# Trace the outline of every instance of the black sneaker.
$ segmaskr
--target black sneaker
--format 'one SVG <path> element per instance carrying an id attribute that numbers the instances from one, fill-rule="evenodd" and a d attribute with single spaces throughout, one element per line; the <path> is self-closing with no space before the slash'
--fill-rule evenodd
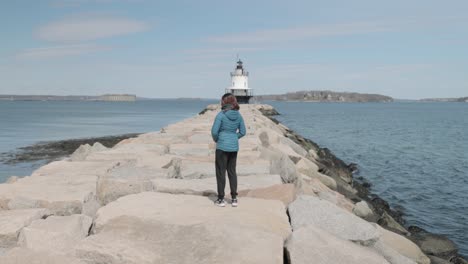
<path id="1" fill-rule="evenodd" d="M 226 204 L 225 203 L 224 199 L 217 199 L 214 203 L 215 205 L 221 207 L 225 207 Z"/>
<path id="2" fill-rule="evenodd" d="M 237 207 L 238 205 L 238 200 L 236 199 L 232 199 L 231 202 L 232 207 Z"/>

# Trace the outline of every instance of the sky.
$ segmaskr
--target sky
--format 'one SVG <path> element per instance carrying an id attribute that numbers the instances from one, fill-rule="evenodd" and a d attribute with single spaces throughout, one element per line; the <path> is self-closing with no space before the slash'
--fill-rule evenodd
<path id="1" fill-rule="evenodd" d="M 468 96 L 468 0 L 400 0 L 384 1 L 378 0 L 276 1 L 175 0 L 171 1 L 149 0 L 0 0 L 0 94 L 100 95 L 107 93 L 131 93 L 141 97 L 160 98 L 195 97 L 218 98 L 230 84 L 229 72 L 233 70 L 238 56 L 244 61 L 245 68 L 250 72 L 249 83 L 255 94 L 277 94 L 302 90 L 325 90 L 383 94 L 402 99 L 411 99 Z"/>

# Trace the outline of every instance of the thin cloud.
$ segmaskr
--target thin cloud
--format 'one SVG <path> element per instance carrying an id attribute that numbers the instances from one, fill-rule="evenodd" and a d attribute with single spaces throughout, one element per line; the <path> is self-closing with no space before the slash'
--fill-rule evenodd
<path id="1" fill-rule="evenodd" d="M 330 24 L 287 28 L 263 30 L 234 34 L 211 37 L 206 39 L 207 42 L 220 43 L 227 44 L 258 43 L 287 42 L 297 40 L 330 36 L 340 36 L 371 33 L 395 31 L 395 27 L 392 25 L 387 23 L 367 22 L 354 22 L 352 23 Z"/>
<path id="2" fill-rule="evenodd" d="M 130 3 L 144 1 L 142 0 L 54 0 L 50 2 L 50 6 L 59 8 L 72 7 L 77 7 L 82 5 L 91 4 L 107 4 L 119 2 Z"/>
<path id="3" fill-rule="evenodd" d="M 97 51 L 110 50 L 110 47 L 94 45 L 95 44 L 78 44 L 76 45 L 68 45 L 48 47 L 27 49 L 22 51 L 16 55 L 16 59 L 36 59 L 57 58 L 70 56 L 74 56 L 92 53 Z"/>
<path id="4" fill-rule="evenodd" d="M 66 19 L 51 23 L 41 27 L 34 33 L 40 39 L 53 42 L 77 42 L 93 40 L 141 32 L 149 30 L 149 25 L 144 22 L 125 18 L 107 17 L 75 17 L 70 19 Z"/>

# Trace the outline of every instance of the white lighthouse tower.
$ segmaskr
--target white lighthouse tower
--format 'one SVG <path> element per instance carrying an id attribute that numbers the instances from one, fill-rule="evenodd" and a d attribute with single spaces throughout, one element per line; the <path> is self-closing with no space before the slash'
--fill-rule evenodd
<path id="1" fill-rule="evenodd" d="M 231 93 L 236 96 L 237 101 L 240 103 L 249 103 L 250 98 L 253 97 L 253 89 L 248 87 L 248 77 L 249 73 L 243 69 L 243 63 L 240 59 L 237 61 L 237 65 L 233 72 L 230 73 L 231 77 L 231 86 L 226 89 L 226 93 Z"/>

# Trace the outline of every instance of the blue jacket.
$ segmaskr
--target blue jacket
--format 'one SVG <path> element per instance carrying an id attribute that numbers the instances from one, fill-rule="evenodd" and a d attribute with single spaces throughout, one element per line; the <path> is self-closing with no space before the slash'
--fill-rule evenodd
<path id="1" fill-rule="evenodd" d="M 212 127 L 211 133 L 213 140 L 217 143 L 216 148 L 217 149 L 228 152 L 237 152 L 239 149 L 238 139 L 242 137 L 246 134 L 246 130 L 245 126 L 244 121 L 239 111 L 234 110 L 230 110 L 225 112 L 221 111 L 216 117 Z"/>

